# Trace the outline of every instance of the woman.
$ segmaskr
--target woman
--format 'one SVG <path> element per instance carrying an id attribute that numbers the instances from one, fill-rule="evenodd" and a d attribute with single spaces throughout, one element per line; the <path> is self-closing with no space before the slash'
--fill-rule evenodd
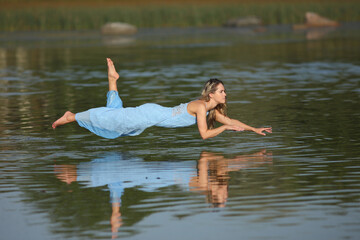
<path id="1" fill-rule="evenodd" d="M 111 59 L 107 58 L 108 71 L 109 91 L 107 95 L 107 107 L 94 108 L 87 111 L 75 114 L 68 111 L 60 118 L 52 124 L 53 130 L 58 126 L 77 121 L 79 125 L 102 137 L 111 139 L 123 136 L 133 136 L 138 135 L 147 128 L 152 126 L 169 127 L 183 127 L 192 125 L 197 123 L 199 132 L 202 138 L 205 139 L 214 137 L 226 130 L 241 131 L 247 130 L 256 132 L 261 135 L 266 135 L 265 132 L 272 132 L 272 128 L 254 128 L 234 119 L 227 117 L 226 112 L 226 92 L 222 81 L 215 79 L 210 79 L 205 85 L 200 99 L 173 108 L 163 107 L 157 104 L 148 103 L 135 108 L 131 107 L 123 108 L 122 102 L 118 95 L 117 86 L 117 80 L 119 76 Z M 214 128 L 215 121 L 222 123 L 222 126 Z"/>

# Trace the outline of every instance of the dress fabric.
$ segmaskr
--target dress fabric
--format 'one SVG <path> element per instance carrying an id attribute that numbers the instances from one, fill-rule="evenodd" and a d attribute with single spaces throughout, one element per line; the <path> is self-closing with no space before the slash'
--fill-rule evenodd
<path id="1" fill-rule="evenodd" d="M 187 112 L 187 108 L 188 102 L 175 107 L 164 107 L 160 105 L 152 103 L 148 103 L 135 107 L 128 107 L 124 108 L 117 91 L 109 91 L 107 94 L 107 103 L 106 107 L 93 108 L 76 114 L 75 118 L 79 125 L 85 128 L 99 136 L 106 138 L 112 139 L 123 136 L 133 136 L 138 135 L 143 132 L 146 128 L 153 126 L 165 127 L 170 128 L 191 126 L 196 123 L 196 118 Z"/>

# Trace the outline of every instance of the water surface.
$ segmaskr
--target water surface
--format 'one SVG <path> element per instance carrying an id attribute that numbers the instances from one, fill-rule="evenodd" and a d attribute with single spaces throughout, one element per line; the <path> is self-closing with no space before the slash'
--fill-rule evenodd
<path id="1" fill-rule="evenodd" d="M 132 37 L 102 37 L 97 32 L 75 33 L 19 33 L 2 36 L 0 43 L 0 110 L 1 156 L 0 169 L 1 239 L 104 239 L 117 238 L 140 239 L 206 239 L 229 238 L 260 239 L 358 239 L 360 235 L 360 199 L 359 128 L 360 60 L 359 28 L 352 23 L 339 28 L 295 32 L 289 27 L 270 27 L 259 32 L 249 29 L 145 29 Z M 200 139 L 196 126 L 178 129 L 149 128 L 142 135 L 111 140 L 100 138 L 79 127 L 76 123 L 51 130 L 51 123 L 67 110 L 75 112 L 105 105 L 107 87 L 105 57 L 113 58 L 121 77 L 118 86 L 125 106 L 136 106 L 150 101 L 169 107 L 197 98 L 205 81 L 213 76 L 224 80 L 228 94 L 229 115 L 253 126 L 272 126 L 274 133 L 264 137 L 248 132 L 243 133 L 225 132 L 215 138 L 204 141 Z"/>

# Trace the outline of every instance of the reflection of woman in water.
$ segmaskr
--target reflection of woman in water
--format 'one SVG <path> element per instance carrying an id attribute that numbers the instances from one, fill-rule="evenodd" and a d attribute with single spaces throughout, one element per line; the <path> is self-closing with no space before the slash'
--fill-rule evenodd
<path id="1" fill-rule="evenodd" d="M 232 158 L 226 158 L 222 155 L 209 152 L 202 152 L 197 165 L 197 175 L 192 178 L 189 183 L 190 190 L 202 193 L 207 197 L 207 201 L 212 204 L 213 207 L 224 207 L 228 197 L 229 173 L 230 172 L 253 167 L 266 163 L 271 163 L 271 155 L 264 150 L 257 153 L 249 155 L 239 156 Z"/>
<path id="2" fill-rule="evenodd" d="M 265 150 L 254 154 L 234 157 L 229 159 L 219 154 L 208 152 L 201 153 L 200 158 L 197 163 L 192 161 L 178 162 L 147 162 L 140 158 L 134 157 L 127 157 L 122 154 L 115 153 L 109 154 L 104 157 L 88 162 L 81 163 L 77 165 L 59 165 L 55 166 L 55 173 L 59 179 L 69 184 L 74 181 L 78 181 L 89 187 L 95 187 L 107 185 L 110 191 L 112 207 L 112 215 L 111 220 L 112 232 L 116 233 L 119 227 L 123 224 L 120 211 L 121 197 L 124 193 L 124 189 L 136 187 L 144 191 L 153 192 L 158 191 L 159 188 L 173 185 L 182 186 L 183 189 L 192 191 L 203 194 L 207 197 L 207 201 L 214 207 L 224 207 L 228 197 L 228 188 L 229 172 L 236 171 L 245 168 L 255 167 L 260 164 L 271 163 L 270 155 Z"/>
<path id="3" fill-rule="evenodd" d="M 58 126 L 77 121 L 79 125 L 100 136 L 106 138 L 116 138 L 122 136 L 131 136 L 138 135 L 147 128 L 152 126 L 169 127 L 183 127 L 192 125 L 197 123 L 199 132 L 203 139 L 214 137 L 226 130 L 240 131 L 249 130 L 265 136 L 265 132 L 271 133 L 272 128 L 254 128 L 234 119 L 227 117 L 226 112 L 226 92 L 222 81 L 215 79 L 211 79 L 207 81 L 203 90 L 201 98 L 197 100 L 171 108 L 149 103 L 136 107 L 130 107 L 124 108 L 117 90 L 117 80 L 119 76 L 115 69 L 113 62 L 109 58 L 107 59 L 108 71 L 109 91 L 107 95 L 107 106 L 93 109 L 75 114 L 69 111 L 51 125 L 54 129 Z M 215 121 L 222 123 L 222 126 L 214 128 Z"/>

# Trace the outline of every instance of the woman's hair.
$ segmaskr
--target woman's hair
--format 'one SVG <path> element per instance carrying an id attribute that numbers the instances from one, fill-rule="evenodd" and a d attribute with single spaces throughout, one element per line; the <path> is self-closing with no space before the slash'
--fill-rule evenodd
<path id="1" fill-rule="evenodd" d="M 211 79 L 206 82 L 201 94 L 200 100 L 204 100 L 206 102 L 210 101 L 210 93 L 214 93 L 217 89 L 219 84 L 220 84 L 224 85 L 222 81 L 218 79 L 214 78 L 212 79 Z M 216 112 L 216 110 L 220 112 L 222 114 L 226 116 L 227 116 L 227 104 L 225 103 L 223 104 L 218 104 L 214 109 L 210 110 L 208 115 L 207 116 L 207 120 L 208 128 L 210 129 L 214 128 L 215 124 Z"/>

